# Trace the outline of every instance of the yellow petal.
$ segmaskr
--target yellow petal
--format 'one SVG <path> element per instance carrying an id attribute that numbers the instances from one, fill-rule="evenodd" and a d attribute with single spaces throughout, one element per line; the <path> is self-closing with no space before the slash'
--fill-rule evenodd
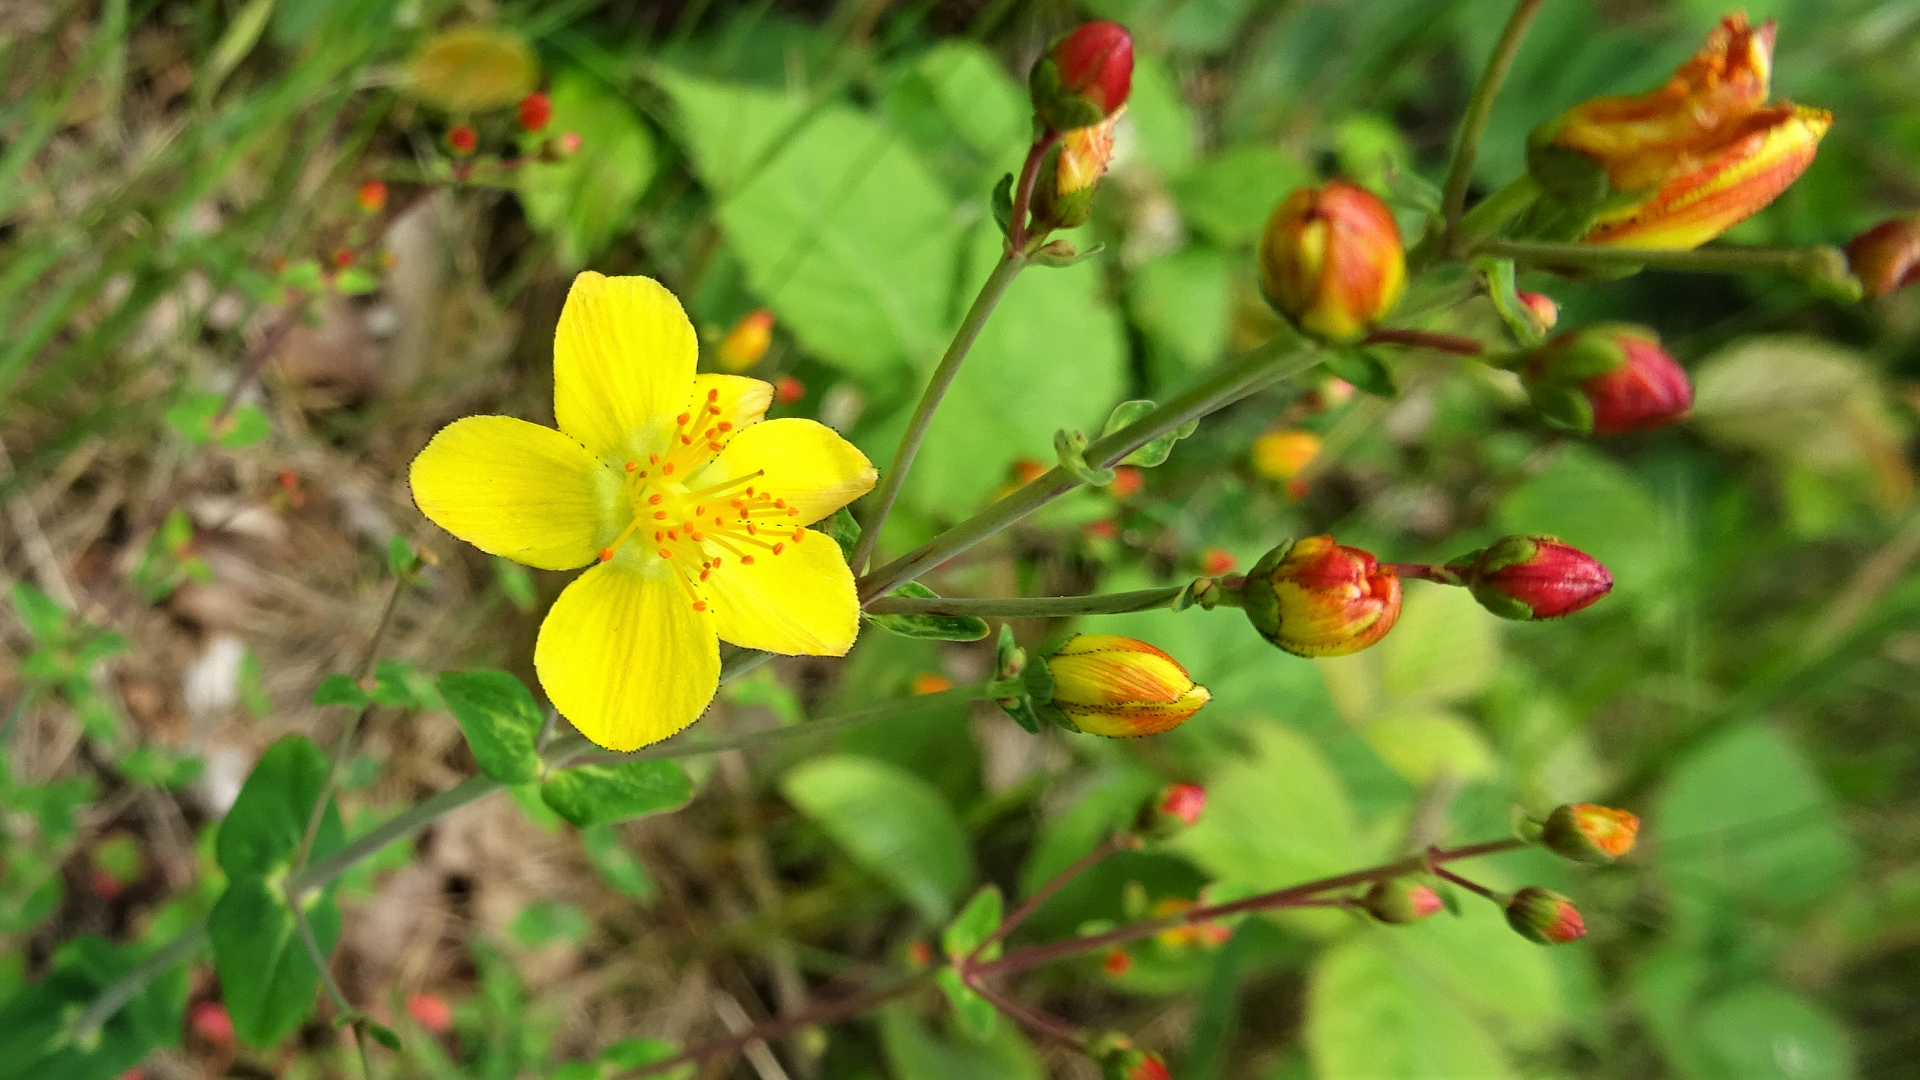
<path id="1" fill-rule="evenodd" d="M 688 593 L 659 562 L 653 575 L 614 562 L 590 568 L 565 589 L 549 611 L 539 631 L 533 660 L 540 682 L 556 709 L 590 740 L 608 749 L 626 751 L 663 740 L 691 724 L 712 700 L 719 681 L 718 645 L 711 615 L 694 610 Z"/>
<path id="2" fill-rule="evenodd" d="M 846 655 L 858 631 L 859 608 L 854 578 L 837 543 L 828 535 L 810 530 L 797 530 L 801 539 L 784 538 L 779 555 L 756 549 L 751 565 L 734 555 L 726 554 L 701 587 L 711 602 L 719 637 L 740 646 L 789 655 Z"/>
<path id="3" fill-rule="evenodd" d="M 574 569 L 595 560 L 603 510 L 602 489 L 617 494 L 619 481 L 573 440 L 552 429 L 504 416 L 472 416 L 453 422 L 433 437 L 412 463 L 409 477 L 416 503 L 426 516 L 447 531 L 485 551 L 545 570 Z"/>
<path id="4" fill-rule="evenodd" d="M 577 275 L 560 316 L 555 339 L 555 416 L 560 429 L 583 444 L 592 454 L 612 464 L 641 459 L 664 444 L 676 416 L 686 408 L 698 350 L 693 328 L 676 298 L 657 282 L 645 277 L 608 277 L 589 271 Z"/>
<path id="5" fill-rule="evenodd" d="M 720 409 L 720 414 L 715 419 L 731 423 L 735 429 L 742 429 L 762 420 L 772 401 L 773 386 L 763 380 L 727 374 L 703 373 L 695 377 L 689 408 L 705 403 Z"/>
<path id="6" fill-rule="evenodd" d="M 833 430 L 811 419 L 781 418 L 760 423 L 739 432 L 717 457 L 715 478 L 728 479 L 763 469 L 764 481 L 754 486 L 786 501 L 800 511 L 791 524 L 806 525 L 821 519 L 873 489 L 878 472 L 859 450 Z"/>

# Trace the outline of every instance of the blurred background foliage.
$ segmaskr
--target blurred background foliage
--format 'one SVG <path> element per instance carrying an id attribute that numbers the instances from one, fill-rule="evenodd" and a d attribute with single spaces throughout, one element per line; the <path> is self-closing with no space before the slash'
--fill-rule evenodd
<path id="1" fill-rule="evenodd" d="M 0 564 L 16 602 L 0 623 L 7 745 L 0 780 L 0 1076 L 26 1075 L 24 1016 L 89 995 L 205 912 L 223 887 L 210 836 L 254 758 L 280 733 L 332 736 L 347 711 L 308 703 L 322 677 L 352 668 L 379 615 L 391 537 L 424 543 L 439 564 L 399 602 L 370 725 L 345 774 L 349 835 L 473 772 L 431 673 L 486 664 L 527 675 L 537 617 L 565 579 L 492 561 L 427 526 L 409 502 L 404 466 L 440 423 L 480 410 L 549 419 L 551 328 L 574 270 L 657 275 L 683 298 L 708 344 L 755 307 L 776 313 L 776 343 L 752 374 L 798 380 L 783 410 L 836 425 L 884 463 L 931 365 L 997 251 L 986 195 L 1027 144 L 1024 73 L 1049 39 L 1087 16 L 1124 21 L 1140 43 L 1135 89 L 1085 241 L 1107 245 L 1096 261 L 1022 275 L 987 329 L 938 420 L 882 546 L 898 554 L 1005 491 L 1063 428 L 1096 429 L 1120 399 L 1166 396 L 1278 328 L 1258 299 L 1250 248 L 1271 205 L 1291 187 L 1341 173 L 1391 195 L 1410 229 L 1509 0 L 706 1 L 14 0 L 0 8 Z M 1920 965 L 1920 574 L 1910 435 L 1920 396 L 1920 292 L 1842 308 L 1783 279 L 1645 274 L 1610 285 L 1527 279 L 1562 302 L 1564 326 L 1614 318 L 1652 324 L 1698 380 L 1695 421 L 1658 434 L 1587 443 L 1546 430 L 1505 378 L 1443 356 L 1393 357 L 1391 396 L 1275 388 L 1210 419 L 1134 492 L 1083 491 L 928 577 L 943 595 L 1062 594 L 1181 581 L 1220 547 L 1243 569 L 1280 539 L 1328 531 L 1390 559 L 1444 561 L 1506 531 L 1552 532 L 1602 558 L 1619 584 L 1605 603 L 1561 625 L 1497 624 L 1458 591 L 1411 583 L 1401 626 L 1370 653 L 1314 663 L 1270 650 L 1230 611 L 1088 619 L 1167 648 L 1214 692 L 1214 704 L 1169 736 L 1133 742 L 1025 734 L 984 707 L 848 731 L 825 744 L 699 764 L 690 808 L 637 823 L 576 831 L 522 792 L 463 811 L 349 876 L 335 970 L 350 995 L 404 1036 L 379 1071 L 402 1076 L 608 1076 L 669 1040 L 692 1044 L 899 963 L 985 881 L 1021 895 L 1100 840 L 1166 779 L 1198 779 L 1212 792 L 1204 823 L 1167 848 L 1119 856 L 1056 897 L 1015 938 L 1034 943 L 1168 902 L 1340 873 L 1427 843 L 1503 836 L 1513 810 L 1594 798 L 1644 815 L 1644 844 L 1624 866 L 1580 872 L 1529 852 L 1488 863 L 1491 885 L 1546 884 L 1578 899 L 1592 936 L 1549 951 L 1511 935 L 1487 905 L 1396 930 L 1320 910 L 1240 923 L 1224 942 L 1152 941 L 1115 977 L 1094 957 L 1025 976 L 1020 997 L 1166 1052 L 1182 1080 L 1550 1077 L 1829 1080 L 1910 1074 Z M 1831 243 L 1920 202 L 1920 9 L 1906 0 L 1751 0 L 1753 17 L 1780 19 L 1775 92 L 1838 114 L 1812 170 L 1730 240 Z M 1547 0 L 1493 114 L 1476 179 L 1488 191 L 1519 171 L 1527 129 L 1583 97 L 1653 86 L 1698 46 L 1723 0 Z M 266 1075 L 344 1075 L 355 1066 L 322 1021 L 264 1053 L 197 1019 L 219 995 L 204 956 L 144 992 L 92 1053 L 34 1065 L 36 1077 Z M 983 1039 L 930 997 L 779 1045 L 792 1077 L 961 1080 L 1090 1075 L 1087 1063 L 1001 1024 Z M 791 723 L 986 675 L 991 650 L 868 633 L 845 664 L 788 661 L 724 691 L 713 730 Z M 511 101 L 537 83 L 580 153 L 453 182 L 440 140 L 451 122 L 473 123 L 487 155 L 513 142 Z M 486 60 L 452 103 L 410 59 L 439 31 L 477 21 L 527 46 Z M 1500 324 L 1453 276 L 1416 291 L 1398 321 L 1492 338 Z M 1324 449 L 1291 487 L 1253 467 L 1251 440 L 1283 426 L 1315 431 Z M 396 264 L 330 290 L 301 265 L 375 240 Z M 377 176 L 395 192 L 378 236 L 360 235 L 353 188 Z M 269 360 L 228 430 L 207 425 L 250 357 Z M 1067 628 L 1026 620 L 1016 632 L 1037 644 Z M 778 1076 L 744 1060 L 704 1075 Z"/>

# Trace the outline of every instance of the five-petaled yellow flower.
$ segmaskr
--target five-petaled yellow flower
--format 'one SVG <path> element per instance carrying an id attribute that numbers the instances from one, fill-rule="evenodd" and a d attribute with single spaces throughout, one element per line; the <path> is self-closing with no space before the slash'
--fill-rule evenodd
<path id="1" fill-rule="evenodd" d="M 651 278 L 578 275 L 557 325 L 554 357 L 556 430 L 505 416 L 464 417 L 440 431 L 413 461 L 410 480 L 419 509 L 440 526 L 484 551 L 547 570 L 593 566 L 562 591 L 540 628 L 533 661 L 541 684 L 559 712 L 597 745 L 625 751 L 667 738 L 696 719 L 717 691 L 720 641 L 783 654 L 845 655 L 857 635 L 859 611 L 853 576 L 835 540 L 806 528 L 872 489 L 877 475 L 867 457 L 833 431 L 807 418 L 763 419 L 773 388 L 757 379 L 696 372 L 696 334 L 676 298 Z"/>

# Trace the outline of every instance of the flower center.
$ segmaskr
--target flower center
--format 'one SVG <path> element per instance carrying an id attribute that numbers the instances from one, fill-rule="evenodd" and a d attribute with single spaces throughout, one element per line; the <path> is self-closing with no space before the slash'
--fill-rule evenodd
<path id="1" fill-rule="evenodd" d="M 701 586 L 727 558 L 751 566 L 758 558 L 775 557 L 803 539 L 807 531 L 795 521 L 800 511 L 763 487 L 764 469 L 712 483 L 701 483 L 701 475 L 730 441 L 736 426 L 722 419 L 716 389 L 693 409 L 681 414 L 663 452 L 650 454 L 645 462 L 625 461 L 625 491 L 632 518 L 613 541 L 599 552 L 599 561 L 608 562 L 629 541 L 663 561 L 686 591 L 695 611 L 708 610 Z"/>

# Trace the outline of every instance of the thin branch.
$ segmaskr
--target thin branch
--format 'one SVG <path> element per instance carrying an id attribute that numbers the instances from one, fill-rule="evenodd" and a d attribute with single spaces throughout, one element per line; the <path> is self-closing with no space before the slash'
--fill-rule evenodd
<path id="1" fill-rule="evenodd" d="M 1059 1041 L 1084 1051 L 1086 1047 L 1086 1038 L 1082 1032 L 1065 1021 L 1042 1010 L 1029 1007 L 976 979 L 967 981 L 967 986 L 986 1000 L 1002 1013 L 1039 1034 Z"/>
<path id="2" fill-rule="evenodd" d="M 1653 249 L 1593 244 L 1502 240 L 1488 240 L 1477 245 L 1472 253 L 1508 258 L 1530 265 L 1549 267 L 1648 268 L 1680 272 L 1725 273 L 1764 270 L 1785 271 L 1813 283 L 1836 285 L 1851 280 L 1844 254 L 1829 246 L 1783 247 L 1716 245 L 1684 250 Z"/>
<path id="3" fill-rule="evenodd" d="M 1116 834 L 1107 838 L 1052 877 L 1004 918 L 998 927 L 967 956 L 965 962 L 969 966 L 989 947 L 1005 939 L 1035 911 L 1060 890 L 1111 855 L 1129 846 L 1132 838 L 1126 834 Z"/>
<path id="4" fill-rule="evenodd" d="M 1441 866 L 1436 865 L 1431 869 L 1434 874 L 1444 880 L 1464 888 L 1498 904 L 1504 904 L 1504 899 L 1492 889 L 1457 874 Z"/>
<path id="5" fill-rule="evenodd" d="M 1007 241 L 1007 250 L 1009 259 L 1023 253 L 1028 239 L 1026 231 L 1032 195 L 1038 176 L 1038 171 L 1046 153 L 1062 137 L 1056 132 L 1048 132 L 1033 142 L 1013 190 Z"/>
<path id="6" fill-rule="evenodd" d="M 1486 346 L 1477 339 L 1456 335 L 1412 329 L 1382 327 L 1371 331 L 1364 340 L 1362 344 L 1389 344 L 1415 348 L 1424 348 L 1469 357 L 1478 357 L 1486 353 Z"/>
<path id="7" fill-rule="evenodd" d="M 1025 598 L 935 598 L 879 597 L 866 604 L 864 609 L 872 614 L 912 614 L 1017 618 L 1026 617 L 1068 617 L 1078 615 L 1131 613 L 1165 607 L 1187 590 L 1186 585 L 1118 593 L 1080 596 Z"/>
<path id="8" fill-rule="evenodd" d="M 1479 145 L 1501 86 L 1508 74 L 1531 22 L 1540 8 L 1542 0 L 1519 0 L 1504 29 L 1474 90 L 1457 135 L 1443 195 L 1445 250 L 1449 255 L 1454 252 Z"/>
<path id="9" fill-rule="evenodd" d="M 336 740 L 320 790 L 310 811 L 304 832 L 292 868 L 295 873 L 305 867 L 310 856 L 338 775 L 340 764 L 350 746 L 351 740 L 372 709 L 372 703 L 360 709 L 343 728 Z M 359 678 L 363 680 L 371 676 L 377 658 L 379 646 L 396 610 L 404 582 L 395 577 L 379 622 L 370 638 L 361 662 Z"/>

